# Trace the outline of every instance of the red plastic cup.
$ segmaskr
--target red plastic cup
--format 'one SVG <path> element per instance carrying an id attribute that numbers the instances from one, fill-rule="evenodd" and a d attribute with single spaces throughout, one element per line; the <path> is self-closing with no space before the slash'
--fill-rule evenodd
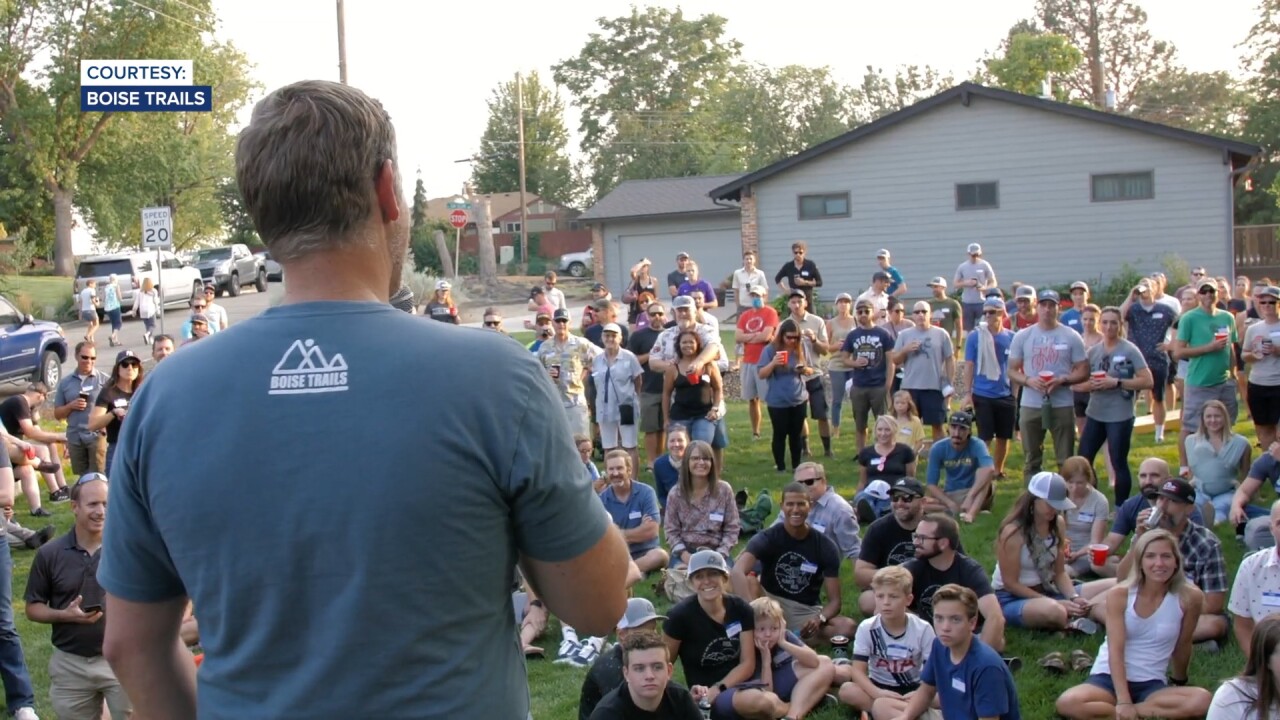
<path id="1" fill-rule="evenodd" d="M 33 460 L 36 458 L 37 454 L 35 449 L 31 447 L 26 447 L 24 450 L 24 454 L 28 460 Z"/>
<path id="2" fill-rule="evenodd" d="M 789 351 L 785 350 L 781 350 L 777 352 L 777 356 L 780 358 L 780 362 L 785 365 L 789 362 Z"/>
<path id="3" fill-rule="evenodd" d="M 1109 545 L 1103 544 L 1091 544 L 1089 547 L 1091 556 L 1091 560 L 1094 565 L 1101 566 L 1105 564 L 1110 553 Z"/>
<path id="4" fill-rule="evenodd" d="M 1107 375 L 1106 371 L 1094 371 L 1091 378 L 1099 380 L 1106 379 Z"/>
<path id="5" fill-rule="evenodd" d="M 700 374 L 697 372 L 691 372 L 686 375 L 687 379 L 690 384 L 698 384 L 700 380 Z"/>
<path id="6" fill-rule="evenodd" d="M 1229 328 L 1223 327 L 1219 327 L 1215 332 L 1215 339 L 1218 340 L 1226 339 L 1230 334 Z"/>
<path id="7" fill-rule="evenodd" d="M 1047 382 L 1051 381 L 1054 377 L 1054 373 L 1049 371 L 1042 371 L 1039 373 L 1039 377 L 1042 381 Z"/>

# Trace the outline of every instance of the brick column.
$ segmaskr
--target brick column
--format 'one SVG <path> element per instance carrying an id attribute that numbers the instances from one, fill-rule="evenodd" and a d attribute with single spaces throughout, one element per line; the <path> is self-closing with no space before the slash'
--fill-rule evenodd
<path id="1" fill-rule="evenodd" d="M 752 251 L 756 253 L 757 262 L 760 258 L 757 218 L 757 205 L 756 200 L 748 188 L 743 191 L 740 202 L 741 222 L 741 236 L 742 252 Z"/>
<path id="2" fill-rule="evenodd" d="M 603 283 L 605 275 L 604 252 L 602 226 L 597 224 L 590 225 L 591 241 L 593 252 L 593 266 L 592 271 L 595 278 Z"/>

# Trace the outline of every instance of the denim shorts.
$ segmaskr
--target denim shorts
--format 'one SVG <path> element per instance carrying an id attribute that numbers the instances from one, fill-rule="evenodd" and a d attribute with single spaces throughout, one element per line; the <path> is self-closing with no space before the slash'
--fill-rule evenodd
<path id="1" fill-rule="evenodd" d="M 1154 693 L 1167 687 L 1167 682 L 1160 680 L 1149 680 L 1151 681 L 1129 682 L 1128 687 L 1132 702 L 1136 704 L 1143 702 Z M 1116 694 L 1111 674 L 1091 674 L 1086 680 L 1087 684 L 1103 689 L 1115 696 Z"/>
<path id="2" fill-rule="evenodd" d="M 1017 596 L 1003 589 L 997 589 L 995 593 L 1008 626 L 1026 628 L 1022 617 L 1023 611 L 1031 599 Z M 1062 594 L 1055 590 L 1043 593 L 1047 597 L 1054 600 L 1066 599 Z M 1075 591 L 1079 593 L 1082 583 L 1074 583 Z"/>

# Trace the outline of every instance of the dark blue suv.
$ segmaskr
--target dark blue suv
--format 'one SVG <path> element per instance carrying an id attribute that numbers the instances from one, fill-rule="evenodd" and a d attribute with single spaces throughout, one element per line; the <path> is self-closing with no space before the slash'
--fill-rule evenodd
<path id="1" fill-rule="evenodd" d="M 31 315 L 22 313 L 4 297 L 0 296 L 0 382 L 26 380 L 44 382 L 52 392 L 61 378 L 62 366 L 69 353 L 65 334 L 59 323 L 34 320 Z"/>

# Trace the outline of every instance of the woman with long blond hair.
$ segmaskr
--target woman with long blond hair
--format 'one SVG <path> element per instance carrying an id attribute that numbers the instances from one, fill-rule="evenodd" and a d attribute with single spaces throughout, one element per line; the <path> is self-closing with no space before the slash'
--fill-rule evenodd
<path id="1" fill-rule="evenodd" d="M 1208 527 L 1228 521 L 1232 502 L 1239 482 L 1247 477 L 1252 461 L 1252 446 L 1247 438 L 1233 431 L 1227 406 L 1219 400 L 1208 400 L 1201 408 L 1198 429 L 1186 438 L 1186 456 L 1196 494 L 1196 502 L 1204 516 Z"/>
<path id="2" fill-rule="evenodd" d="M 152 278 L 147 277 L 143 279 L 140 291 L 135 293 L 132 313 L 144 323 L 144 343 L 149 346 L 153 343 L 156 316 L 160 310 L 160 303 L 159 296 Z"/>
<path id="3" fill-rule="evenodd" d="M 1106 613 L 1106 637 L 1085 683 L 1071 688 L 1060 696 L 1055 706 L 1059 714 L 1072 720 L 1115 717 L 1119 720 L 1154 717 L 1170 719 L 1204 717 L 1212 698 L 1204 688 L 1186 686 L 1195 628 L 1204 604 L 1204 593 L 1186 579 L 1177 539 L 1169 531 L 1158 529 L 1145 532 L 1135 540 L 1131 551 L 1136 559 L 1130 566 L 1127 578 L 1107 591 L 1104 598 Z"/>

